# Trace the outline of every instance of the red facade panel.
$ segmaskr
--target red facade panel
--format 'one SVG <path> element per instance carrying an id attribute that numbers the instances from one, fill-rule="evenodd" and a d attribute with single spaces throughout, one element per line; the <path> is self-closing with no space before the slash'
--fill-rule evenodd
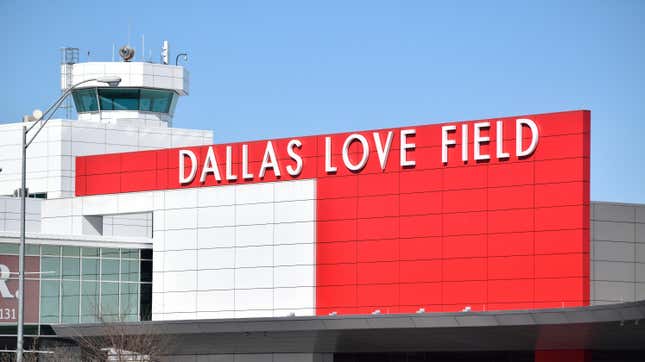
<path id="1" fill-rule="evenodd" d="M 589 301 L 589 171 L 590 113 L 586 111 L 566 112 L 411 127 L 376 131 L 383 145 L 389 131 L 393 131 L 392 146 L 382 168 L 372 131 L 357 132 L 366 139 L 370 149 L 365 166 L 358 170 L 349 170 L 343 162 L 342 147 L 350 133 L 330 135 L 331 158 L 327 159 L 325 136 L 301 137 L 302 146 L 297 150 L 303 159 L 303 170 L 299 176 L 289 176 L 286 167 L 296 165 L 287 153 L 288 139 L 271 141 L 277 155 L 279 176 L 271 167 L 261 179 L 259 173 L 267 145 L 266 141 L 248 142 L 248 170 L 254 175 L 249 179 L 242 179 L 242 143 L 230 145 L 236 180 L 216 180 L 213 173 L 201 184 L 198 177 L 184 184 L 179 183 L 179 149 L 77 158 L 76 194 L 83 195 L 316 178 L 316 310 L 317 314 L 340 313 L 369 313 L 378 308 L 382 313 L 411 312 L 425 307 L 428 311 L 457 311 L 469 306 L 474 310 L 534 308 L 587 305 Z M 516 148 L 526 149 L 533 139 L 531 129 L 518 123 L 519 119 L 530 119 L 535 125 L 539 136 L 534 153 L 518 158 Z M 416 130 L 406 141 L 414 144 L 402 157 L 414 161 L 414 165 L 401 165 L 401 131 L 405 129 Z M 196 174 L 200 175 L 209 145 L 185 148 L 194 152 L 197 158 Z M 358 164 L 362 156 L 360 142 L 351 142 L 347 156 L 351 164 Z M 213 146 L 221 175 L 225 174 L 226 145 Z M 443 146 L 444 126 L 453 127 L 446 136 L 456 144 Z M 489 159 L 475 160 L 476 145 Z M 475 143 L 476 131 L 490 140 Z M 502 122 L 502 140 L 497 139 L 498 121 Z M 521 140 L 515 140 L 517 123 L 521 127 Z M 468 141 L 463 142 L 463 129 L 467 129 Z M 192 164 L 186 164 L 185 173 L 192 170 Z"/>

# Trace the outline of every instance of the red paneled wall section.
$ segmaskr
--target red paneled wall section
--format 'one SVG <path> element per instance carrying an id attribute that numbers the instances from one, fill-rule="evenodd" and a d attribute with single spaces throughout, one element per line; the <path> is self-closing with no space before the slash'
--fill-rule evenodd
<path id="1" fill-rule="evenodd" d="M 234 171 L 238 180 L 217 182 L 212 176 L 200 184 L 201 165 L 194 181 L 184 186 L 178 182 L 178 149 L 174 149 L 82 157 L 77 158 L 76 195 L 86 195 L 313 178 L 317 179 L 316 233 L 316 312 L 321 316 L 335 311 L 340 314 L 363 314 L 379 310 L 383 313 L 411 313 L 423 308 L 427 311 L 458 311 L 469 305 L 474 310 L 525 309 L 589 305 L 589 195 L 590 113 L 586 111 L 568 112 L 490 119 L 490 128 L 483 133 L 492 140 L 481 147 L 483 153 L 492 155 L 489 161 L 473 162 L 472 124 L 480 121 L 454 122 L 458 129 L 451 136 L 458 144 L 448 149 L 448 164 L 441 163 L 442 125 L 411 126 L 417 133 L 408 140 L 417 146 L 407 152 L 408 158 L 417 161 L 415 166 L 402 168 L 399 163 L 399 137 L 396 129 L 385 169 L 381 170 L 372 131 L 356 132 L 366 137 L 370 146 L 370 154 L 365 168 L 359 172 L 351 172 L 342 165 L 341 148 L 348 133 L 332 135 L 332 164 L 339 169 L 333 173 L 325 173 L 325 136 L 299 137 L 304 166 L 301 176 L 291 177 L 285 170 L 286 165 L 293 164 L 285 149 L 289 139 L 272 141 L 280 162 L 281 178 L 270 169 L 262 180 L 257 177 L 267 141 L 249 142 L 249 170 L 256 176 L 249 181 L 241 178 L 241 144 L 231 144 Z M 529 118 L 538 125 L 539 142 L 535 153 L 521 160 L 514 156 L 516 118 Z M 495 157 L 497 121 L 503 121 L 504 151 L 512 153 L 509 159 L 499 160 Z M 469 124 L 469 162 L 462 162 L 461 126 Z M 223 176 L 227 145 L 215 145 L 214 150 Z M 360 159 L 360 145 L 355 141 L 350 147 L 350 160 Z M 188 147 L 203 161 L 208 146 Z M 389 130 L 380 130 L 383 142 Z M 525 129 L 525 145 L 531 140 Z"/>
<path id="2" fill-rule="evenodd" d="M 511 156 L 507 161 L 461 162 L 460 144 L 449 150 L 448 165 L 441 164 L 441 125 L 417 127 L 415 158 L 418 164 L 413 168 L 388 167 L 384 172 L 364 173 L 342 177 L 320 176 L 318 180 L 317 313 L 364 314 L 379 310 L 383 313 L 411 313 L 423 308 L 427 311 L 457 311 L 469 306 L 474 310 L 526 309 L 589 305 L 589 152 L 590 112 L 580 111 L 528 116 L 538 124 L 540 137 L 536 152 L 524 160 Z M 513 118 L 503 119 L 506 150 L 514 148 Z M 495 141 L 484 147 L 485 153 L 495 154 Z M 495 119 L 491 119 L 491 134 L 495 134 Z M 459 126 L 454 139 L 461 140 Z"/>

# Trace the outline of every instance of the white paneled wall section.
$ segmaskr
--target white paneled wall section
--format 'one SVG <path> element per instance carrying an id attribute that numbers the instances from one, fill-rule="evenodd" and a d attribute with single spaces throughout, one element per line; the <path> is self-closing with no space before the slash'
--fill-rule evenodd
<path id="1" fill-rule="evenodd" d="M 43 202 L 43 230 L 48 233 L 81 234 L 83 215 L 108 215 L 153 212 L 153 320 L 288 316 L 292 313 L 299 315 L 314 315 L 315 308 L 315 179 L 271 183 L 209 187 L 188 189 L 78 197 L 73 199 L 47 200 Z"/>

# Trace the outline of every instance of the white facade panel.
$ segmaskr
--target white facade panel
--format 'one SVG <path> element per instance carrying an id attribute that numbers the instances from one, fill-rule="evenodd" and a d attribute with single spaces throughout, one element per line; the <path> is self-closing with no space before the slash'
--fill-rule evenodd
<path id="1" fill-rule="evenodd" d="M 308 180 L 288 181 L 278 182 L 274 184 L 274 190 L 275 202 L 305 200 L 315 200 L 315 179 L 310 179 Z"/>
<path id="2" fill-rule="evenodd" d="M 218 206 L 226 206 L 235 204 L 235 190 L 236 186 L 220 186 L 216 187 L 201 188 L 197 189 L 198 205 L 199 207 Z"/>
<path id="3" fill-rule="evenodd" d="M 216 248 L 214 249 L 201 249 L 197 251 L 198 259 L 198 270 L 210 269 L 235 268 L 235 248 Z"/>
<path id="4" fill-rule="evenodd" d="M 235 248 L 235 266 L 239 268 L 242 267 L 252 267 L 269 266 L 273 266 L 273 246 L 261 246 L 257 247 L 245 247 Z"/>
<path id="5" fill-rule="evenodd" d="M 183 209 L 174 209 L 166 210 L 165 215 L 165 222 L 166 230 L 179 229 L 192 229 L 196 228 L 197 222 L 197 208 L 185 208 Z"/>
<path id="6" fill-rule="evenodd" d="M 303 309 L 310 308 L 314 305 L 315 293 L 314 287 L 300 287 L 296 288 L 276 288 L 274 292 L 274 307 L 276 310 Z"/>
<path id="7" fill-rule="evenodd" d="M 247 204 L 262 203 L 273 202 L 273 191 L 274 183 L 258 183 L 256 184 L 251 184 L 239 186 L 236 187 L 236 204 L 240 205 Z"/>
<path id="8" fill-rule="evenodd" d="M 193 291 L 197 289 L 197 271 L 193 270 L 191 271 L 169 272 L 164 272 L 164 292 L 181 291 Z"/>
<path id="9" fill-rule="evenodd" d="M 280 266 L 274 268 L 274 277 L 275 287 L 313 287 L 315 284 L 315 265 L 302 265 L 298 266 Z"/>
<path id="10" fill-rule="evenodd" d="M 199 249 L 231 247 L 235 245 L 235 227 L 215 227 L 211 228 L 198 228 L 198 245 Z"/>
<path id="11" fill-rule="evenodd" d="M 309 222 L 280 223 L 275 225 L 275 240 L 276 244 L 287 244 L 310 243 L 314 243 L 315 239 L 315 224 L 314 220 Z"/>
<path id="12" fill-rule="evenodd" d="M 165 231 L 165 250 L 195 250 L 197 247 L 197 229 L 177 229 L 175 230 L 169 230 Z"/>
<path id="13" fill-rule="evenodd" d="M 200 207 L 198 210 L 198 225 L 202 228 L 216 227 L 233 226 L 235 225 L 236 206 L 229 206 Z"/>
<path id="14" fill-rule="evenodd" d="M 235 225 L 248 225 L 269 224 L 273 223 L 274 217 L 274 203 L 260 203 L 258 204 L 237 205 L 235 212 Z"/>
<path id="15" fill-rule="evenodd" d="M 263 224 L 261 225 L 257 225 L 237 226 L 235 229 L 236 235 L 236 246 L 240 247 L 247 246 L 252 246 L 273 245 L 274 243 L 273 236 L 274 224 Z"/>
<path id="16" fill-rule="evenodd" d="M 312 265 L 315 263 L 314 258 L 314 244 L 288 244 L 284 245 L 276 245 L 274 249 L 274 264 L 277 266 L 302 265 Z"/>
<path id="17" fill-rule="evenodd" d="M 179 251 L 165 251 L 164 254 L 165 259 L 164 260 L 165 271 L 174 271 L 197 270 L 197 260 L 196 256 L 197 252 L 196 250 L 181 250 Z M 156 255 L 153 255 L 153 258 L 156 258 Z M 154 265 L 154 259 L 153 262 Z"/>
<path id="18" fill-rule="evenodd" d="M 235 311 L 265 310 L 269 312 L 265 316 L 271 316 L 273 308 L 273 289 L 269 288 L 265 289 L 251 289 L 235 290 Z M 235 317 L 238 317 L 237 312 Z"/>
<path id="19" fill-rule="evenodd" d="M 234 269 L 227 269 L 205 270 L 199 269 L 197 277 L 197 289 L 201 291 L 212 290 L 230 290 L 233 295 L 232 291 L 235 287 L 235 273 Z"/>
<path id="20" fill-rule="evenodd" d="M 196 308 L 197 303 L 196 298 L 197 292 L 164 292 L 164 313 L 194 313 Z"/>
<path id="21" fill-rule="evenodd" d="M 292 222 L 315 221 L 315 201 L 311 200 L 305 200 L 303 201 L 291 201 L 276 203 L 275 206 L 275 218 L 278 223 Z"/>
<path id="22" fill-rule="evenodd" d="M 235 307 L 235 294 L 233 290 L 207 290 L 197 292 L 197 309 L 200 313 L 209 312 L 222 312 L 226 311 L 231 312 L 231 318 Z"/>
<path id="23" fill-rule="evenodd" d="M 255 267 L 253 268 L 235 268 L 235 289 L 246 289 L 269 288 L 273 288 L 273 267 Z"/>

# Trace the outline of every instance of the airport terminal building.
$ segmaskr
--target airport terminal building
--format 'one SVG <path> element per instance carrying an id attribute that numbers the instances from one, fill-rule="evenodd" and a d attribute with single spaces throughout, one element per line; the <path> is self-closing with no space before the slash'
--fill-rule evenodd
<path id="1" fill-rule="evenodd" d="M 104 323 L 124 323 L 134 335 L 149 327 L 174 339 L 168 360 L 205 361 L 419 361 L 461 359 L 474 360 L 543 361 L 640 360 L 645 348 L 645 205 L 593 201 L 589 200 L 591 112 L 585 110 L 416 125 L 394 128 L 216 145 L 212 131 L 173 128 L 172 120 L 178 99 L 189 94 L 189 74 L 183 66 L 137 62 L 90 62 L 64 65 L 62 87 L 106 75 L 120 76 L 118 87 L 89 81 L 71 92 L 78 119 L 52 119 L 27 151 L 27 229 L 25 300 L 26 333 L 44 344 L 71 340 L 76 334 L 100 335 Z M 20 189 L 22 123 L 0 124 L 0 342 L 6 350 L 15 348 L 20 200 L 16 190 Z"/>

